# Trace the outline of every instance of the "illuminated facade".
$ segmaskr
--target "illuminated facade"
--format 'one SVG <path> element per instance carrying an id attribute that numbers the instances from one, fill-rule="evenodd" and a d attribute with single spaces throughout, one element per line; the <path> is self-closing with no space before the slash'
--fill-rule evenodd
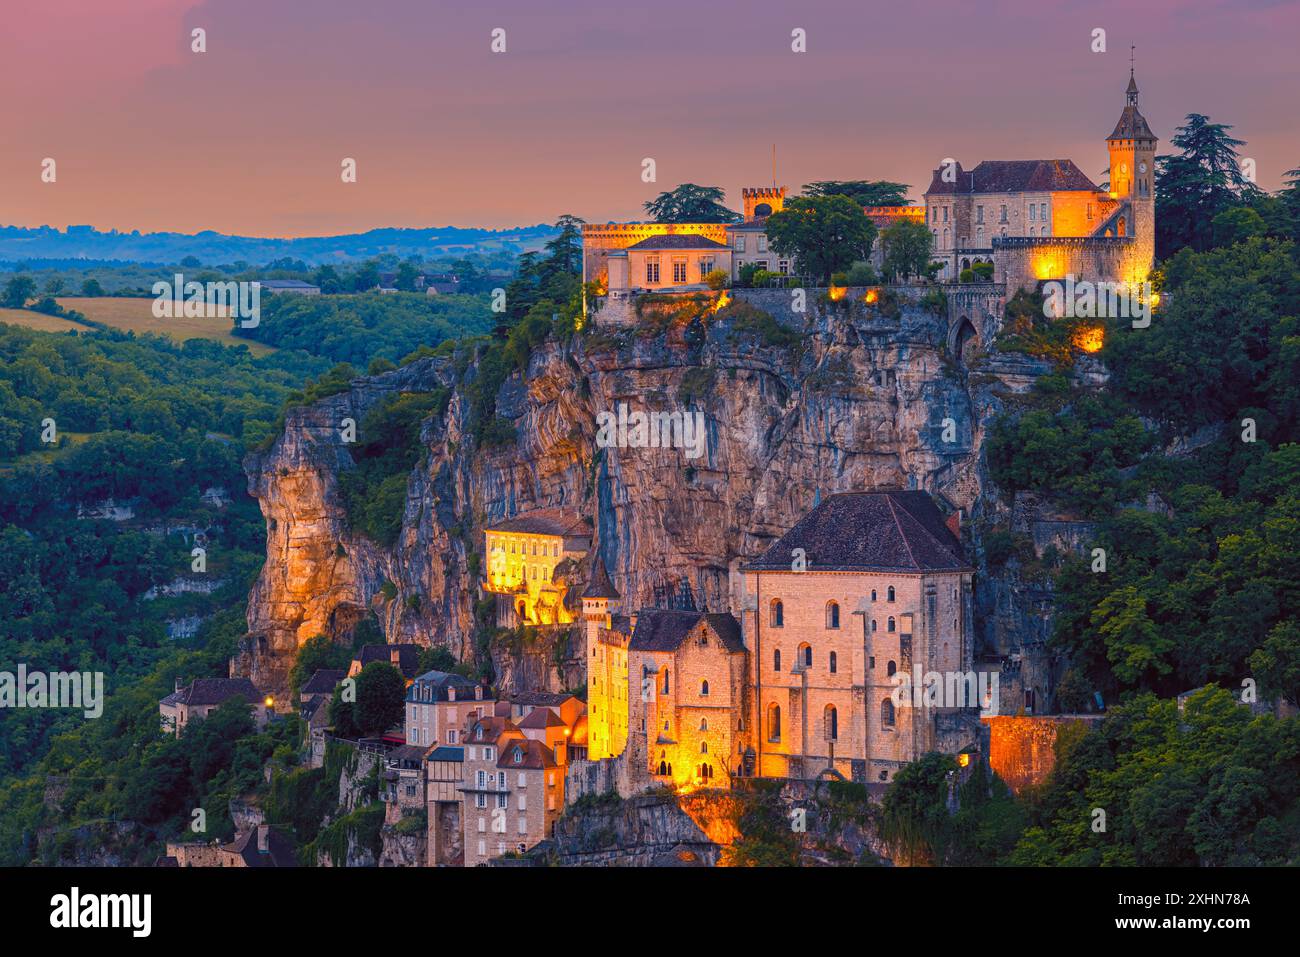
<path id="1" fill-rule="evenodd" d="M 925 198 L 925 222 L 933 237 L 934 259 L 944 264 L 939 277 L 952 281 L 975 262 L 994 262 L 994 281 L 1005 283 L 1008 296 L 1019 288 L 1033 288 L 1040 281 L 1075 275 L 1076 280 L 1109 281 L 1131 284 L 1145 281 L 1154 260 L 1154 159 L 1157 140 L 1138 109 L 1138 89 L 1131 71 L 1123 114 L 1107 141 L 1110 175 L 1109 190 L 1099 188 L 1069 159 L 982 162 L 970 171 L 956 164 L 934 170 Z"/>
<path id="2" fill-rule="evenodd" d="M 593 559 L 593 572 L 582 599 L 585 628 L 585 654 L 587 670 L 587 759 L 595 761 L 623 754 L 627 740 L 628 718 L 628 619 L 620 616 L 615 626 L 615 613 L 620 603 L 620 595 L 610 581 L 601 558 L 597 554 Z"/>
<path id="3" fill-rule="evenodd" d="M 750 731 L 757 775 L 811 778 L 830 772 L 864 783 L 889 781 L 900 768 L 931 750 L 955 754 L 979 746 L 979 702 L 916 705 L 912 698 L 895 695 L 904 674 L 974 675 L 971 595 L 972 569 L 963 556 L 960 542 L 928 495 L 916 490 L 832 494 L 743 571 L 751 606 L 745 623 L 753 667 Z M 803 555 L 802 563 L 792 563 L 791 554 Z"/>
<path id="4" fill-rule="evenodd" d="M 502 627 L 513 627 L 517 624 L 542 625 L 559 625 L 571 623 L 575 616 L 564 606 L 567 584 L 556 571 L 562 563 L 580 560 L 590 547 L 590 525 L 575 514 L 556 509 L 547 509 L 491 525 L 484 533 L 487 561 L 485 590 L 498 598 L 497 624 Z"/>

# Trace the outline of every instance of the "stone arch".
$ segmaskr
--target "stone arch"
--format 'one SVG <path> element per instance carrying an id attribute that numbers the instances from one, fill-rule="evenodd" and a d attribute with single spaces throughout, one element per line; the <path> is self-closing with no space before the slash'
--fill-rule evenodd
<path id="1" fill-rule="evenodd" d="M 950 354 L 954 360 L 964 365 L 968 361 L 970 353 L 979 345 L 979 335 L 974 325 L 967 316 L 962 315 L 951 325 L 948 345 Z"/>

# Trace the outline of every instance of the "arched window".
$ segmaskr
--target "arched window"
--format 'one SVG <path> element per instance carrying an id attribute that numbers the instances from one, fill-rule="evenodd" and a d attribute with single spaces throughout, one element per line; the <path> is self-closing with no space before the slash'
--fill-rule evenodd
<path id="1" fill-rule="evenodd" d="M 780 649 L 775 649 L 773 655 L 773 670 L 777 672 L 781 671 L 781 654 Z"/>
<path id="2" fill-rule="evenodd" d="M 700 692 L 701 696 L 709 696 L 709 685 L 707 680 L 702 680 L 701 684 L 701 688 Z"/>
<path id="3" fill-rule="evenodd" d="M 774 703 L 769 705 L 768 712 L 768 740 L 771 742 L 780 742 L 781 738 L 781 710 L 779 705 Z"/>
<path id="4" fill-rule="evenodd" d="M 895 724 L 895 714 L 893 702 L 888 697 L 881 702 L 881 722 L 883 727 L 893 727 Z"/>
<path id="5" fill-rule="evenodd" d="M 829 654 L 829 670 L 831 674 L 837 673 L 837 653 L 832 650 Z"/>
<path id="6" fill-rule="evenodd" d="M 811 668 L 812 664 L 812 657 L 813 653 L 810 644 L 804 643 L 799 646 L 796 661 L 805 668 Z"/>
<path id="7" fill-rule="evenodd" d="M 877 600 L 877 592 L 874 588 L 871 591 L 871 601 L 874 602 Z"/>
<path id="8" fill-rule="evenodd" d="M 770 609 L 770 626 L 776 628 L 783 627 L 783 604 L 779 599 L 775 599 L 771 602 Z"/>
<path id="9" fill-rule="evenodd" d="M 708 745 L 707 741 L 702 741 L 700 747 L 700 753 L 704 754 L 708 754 Z"/>
<path id="10" fill-rule="evenodd" d="M 896 596 L 895 590 L 894 586 L 889 586 L 887 590 L 887 602 L 895 602 Z"/>
<path id="11" fill-rule="evenodd" d="M 662 677 L 661 687 L 662 687 L 662 695 L 670 695 L 670 674 L 667 668 L 664 668 L 661 673 Z"/>
<path id="12" fill-rule="evenodd" d="M 887 625 L 887 631 L 890 633 L 894 633 L 896 630 L 896 625 L 895 618 L 891 616 L 888 618 Z"/>
<path id="13" fill-rule="evenodd" d="M 887 664 L 887 676 L 890 677 L 894 676 L 897 670 L 896 662 L 891 660 Z"/>
<path id="14" fill-rule="evenodd" d="M 699 729 L 702 733 L 708 730 L 707 719 L 701 719 Z"/>
<path id="15" fill-rule="evenodd" d="M 838 629 L 840 626 L 840 611 L 838 603 L 831 601 L 826 605 L 826 627 L 829 629 Z"/>
<path id="16" fill-rule="evenodd" d="M 827 705 L 824 711 L 824 724 L 825 736 L 828 741 L 835 741 L 838 737 L 838 733 L 837 710 L 834 705 Z"/>
<path id="17" fill-rule="evenodd" d="M 666 776 L 668 773 L 668 767 L 665 761 L 661 761 L 659 765 L 658 772 L 659 776 Z"/>

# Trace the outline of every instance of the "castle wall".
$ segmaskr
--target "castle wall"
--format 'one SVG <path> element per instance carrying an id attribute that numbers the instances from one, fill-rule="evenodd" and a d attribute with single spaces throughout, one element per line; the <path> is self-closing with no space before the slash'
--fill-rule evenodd
<path id="1" fill-rule="evenodd" d="M 1103 717 L 1099 715 L 1065 715 L 1034 717 L 1002 715 L 983 718 L 990 731 L 989 753 L 991 769 L 1017 793 L 1026 788 L 1043 783 L 1054 767 L 1056 741 L 1061 728 L 1068 725 L 1098 725 Z"/>
<path id="2" fill-rule="evenodd" d="M 1041 280 L 1063 280 L 1072 273 L 1077 280 L 1106 281 L 1124 283 L 1145 281 L 1151 261 L 1145 258 L 1145 244 L 1136 242 L 1132 237 L 1116 238 L 1090 237 L 1053 237 L 1045 239 L 1031 239 L 1026 237 L 994 240 L 995 276 L 1004 284 L 1009 296 L 1019 289 L 1033 290 Z"/>

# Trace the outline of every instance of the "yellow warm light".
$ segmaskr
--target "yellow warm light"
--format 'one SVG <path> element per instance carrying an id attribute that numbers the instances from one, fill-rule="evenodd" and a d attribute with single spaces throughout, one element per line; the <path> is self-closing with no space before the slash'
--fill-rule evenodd
<path id="1" fill-rule="evenodd" d="M 562 536 L 515 532 L 503 533 L 488 529 L 486 533 L 487 571 L 485 591 L 510 596 L 519 618 L 526 624 L 567 624 L 573 622 L 573 616 L 563 604 L 563 591 L 553 580 L 556 567 L 565 559 L 564 540 Z"/>
<path id="2" fill-rule="evenodd" d="M 873 304 L 877 302 L 879 298 L 879 292 L 875 289 L 869 289 L 864 296 L 864 301 L 868 304 Z"/>
<path id="3" fill-rule="evenodd" d="M 828 295 L 831 301 L 835 301 L 837 302 L 843 299 L 847 293 L 847 289 L 843 287 L 838 287 L 831 285 L 828 291 Z"/>
<path id="4" fill-rule="evenodd" d="M 1035 277 L 1039 279 L 1049 279 L 1061 276 L 1063 269 L 1062 264 L 1056 256 L 1045 254 L 1040 254 L 1034 257 L 1032 265 Z"/>
<path id="5" fill-rule="evenodd" d="M 1160 294 L 1157 292 L 1153 292 L 1151 295 L 1151 303 L 1152 307 L 1158 306 L 1160 301 Z"/>
<path id="6" fill-rule="evenodd" d="M 265 707 L 270 708 L 274 707 L 274 699 L 271 695 L 267 695 L 264 701 Z"/>
<path id="7" fill-rule="evenodd" d="M 970 754 L 963 752 L 957 756 L 957 760 L 960 767 L 967 767 L 970 763 Z"/>
<path id="8" fill-rule="evenodd" d="M 1075 347 L 1086 353 L 1095 353 L 1102 348 L 1104 341 L 1104 330 L 1100 327 L 1086 327 L 1075 331 L 1072 338 Z"/>
<path id="9" fill-rule="evenodd" d="M 731 298 L 725 290 L 721 291 L 713 309 L 713 313 L 715 314 L 725 307 L 731 302 Z"/>

